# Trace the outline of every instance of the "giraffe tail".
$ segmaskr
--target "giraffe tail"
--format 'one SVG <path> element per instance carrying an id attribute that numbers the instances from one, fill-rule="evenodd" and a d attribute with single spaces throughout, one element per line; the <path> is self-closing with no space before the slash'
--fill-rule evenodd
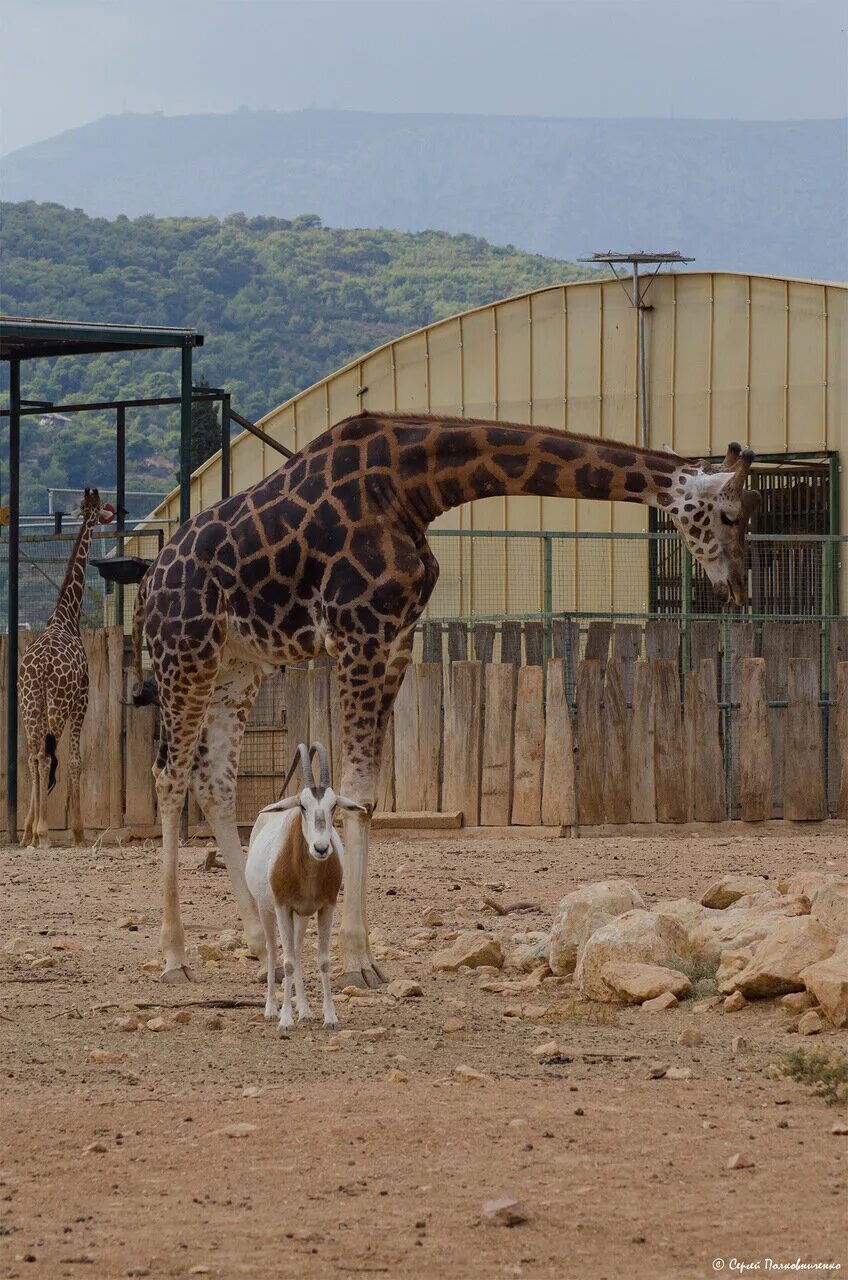
<path id="1" fill-rule="evenodd" d="M 45 751 L 50 760 L 50 766 L 48 780 L 48 794 L 55 787 L 57 774 L 58 762 L 56 754 L 56 739 L 55 735 L 51 733 L 46 733 L 44 741 L 44 745 Z"/>
<path id="2" fill-rule="evenodd" d="M 139 585 L 136 599 L 133 620 L 132 641 L 134 683 L 130 702 L 126 704 L 138 707 L 159 704 L 158 691 L 155 679 L 152 674 L 145 677 L 142 664 L 145 612 L 147 600 L 147 581 L 145 577 Z"/>

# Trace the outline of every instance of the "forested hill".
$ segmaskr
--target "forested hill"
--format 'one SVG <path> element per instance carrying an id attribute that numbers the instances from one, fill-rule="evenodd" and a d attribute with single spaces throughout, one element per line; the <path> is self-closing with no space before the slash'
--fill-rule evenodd
<path id="1" fill-rule="evenodd" d="M 313 110 L 286 112 L 240 110 L 231 114 L 176 116 L 124 114 L 107 117 L 14 152 L 2 159 L 5 198 L 51 200 L 99 215 L 224 215 L 234 210 L 289 217 L 310 209 L 332 226 L 468 232 L 534 252 L 569 259 L 600 249 L 678 249 L 697 258 L 698 267 L 839 279 L 848 278 L 848 243 L 844 234 L 848 181 L 845 162 L 848 122 L 841 120 L 756 121 L 669 119 L 577 119 Z"/>
<path id="2" fill-rule="evenodd" d="M 255 418 L 346 362 L 386 341 L 439 318 L 519 292 L 587 275 L 586 270 L 465 235 L 326 229 L 313 214 L 287 219 L 258 217 L 99 219 L 52 204 L 0 204 L 0 310 L 6 314 L 63 319 L 194 327 L 205 335 L 205 345 L 196 354 L 196 374 L 231 391 L 235 409 Z M 176 353 L 144 352 L 33 362 L 22 367 L 25 397 L 62 401 L 170 395 L 176 391 Z M 84 414 L 59 429 L 27 419 L 22 466 L 26 510 L 45 510 L 45 487 L 113 484 L 113 426 L 103 417 Z M 162 410 L 133 414 L 128 433 L 128 486 L 168 490 L 175 477 L 177 446 L 175 415 Z"/>

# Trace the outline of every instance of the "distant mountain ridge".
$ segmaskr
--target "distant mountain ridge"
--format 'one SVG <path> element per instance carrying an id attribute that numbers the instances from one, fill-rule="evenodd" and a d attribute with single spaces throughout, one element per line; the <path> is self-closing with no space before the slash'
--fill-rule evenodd
<path id="1" fill-rule="evenodd" d="M 678 249 L 695 258 L 697 267 L 838 279 L 848 278 L 848 169 L 848 120 L 774 122 L 415 115 L 310 110 L 293 113 L 241 111 L 228 115 L 114 115 L 12 153 L 2 160 L 2 189 L 5 200 L 53 201 L 100 216 L 223 216 L 233 212 L 290 217 L 309 209 L 333 226 L 465 232 L 565 260 L 603 249 Z"/>

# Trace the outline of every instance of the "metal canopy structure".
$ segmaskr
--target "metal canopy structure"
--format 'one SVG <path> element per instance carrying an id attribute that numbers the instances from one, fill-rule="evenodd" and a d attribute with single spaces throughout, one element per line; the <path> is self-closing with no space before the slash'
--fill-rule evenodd
<path id="1" fill-rule="evenodd" d="M 647 448 L 649 433 L 648 425 L 646 360 L 644 318 L 645 311 L 651 309 L 645 300 L 648 291 L 653 280 L 663 265 L 682 265 L 692 262 L 694 258 L 683 256 L 678 250 L 652 254 L 643 250 L 638 252 L 624 253 L 611 251 L 595 253 L 578 261 L 596 264 L 605 264 L 609 266 L 616 278 L 624 282 L 616 270 L 616 266 L 629 266 L 631 270 L 632 289 L 630 297 L 633 307 L 637 309 L 637 351 L 639 375 L 640 421 L 640 444 Z M 640 267 L 644 266 L 653 266 L 655 270 L 646 277 L 642 277 L 644 284 L 640 285 Z"/>
<path id="2" fill-rule="evenodd" d="M 180 352 L 180 395 L 170 402 L 180 405 L 180 521 L 189 517 L 191 485 L 190 450 L 193 394 L 192 359 L 194 348 L 203 345 L 203 336 L 193 330 L 168 328 L 68 322 L 22 317 L 0 317 L 0 359 L 9 361 L 9 406 L 3 415 L 9 418 L 9 492 L 7 686 L 8 692 L 6 789 L 8 839 L 17 841 L 18 649 L 20 523 L 20 429 L 22 416 L 51 409 L 52 405 L 21 400 L 21 361 L 44 358 L 170 348 Z M 125 412 L 128 404 L 143 402 L 119 401 L 75 408 L 112 408 L 116 409 L 117 530 L 120 535 L 124 528 L 125 448 Z M 221 392 L 205 397 L 229 399 Z"/>

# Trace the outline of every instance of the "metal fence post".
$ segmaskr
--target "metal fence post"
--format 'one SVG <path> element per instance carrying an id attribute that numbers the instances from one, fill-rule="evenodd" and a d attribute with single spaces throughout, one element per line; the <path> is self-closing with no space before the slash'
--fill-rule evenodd
<path id="1" fill-rule="evenodd" d="M 553 573 L 552 556 L 553 540 L 550 533 L 545 533 L 543 540 L 543 598 L 545 649 L 545 658 L 546 662 L 551 659 L 553 650 L 552 616 L 553 606 Z"/>
<path id="2" fill-rule="evenodd" d="M 684 671 L 689 670 L 691 665 L 691 631 L 692 599 L 692 557 L 686 545 L 681 543 L 682 559 L 682 588 L 681 597 L 682 619 L 682 667 Z"/>
<path id="3" fill-rule="evenodd" d="M 7 667 L 6 788 L 7 835 L 11 843 L 17 843 L 18 833 L 17 802 L 18 692 L 19 559 L 20 519 L 19 497 L 20 485 L 20 360 L 14 358 L 9 361 L 9 504 L 7 613 L 8 623 L 7 646 Z"/>

